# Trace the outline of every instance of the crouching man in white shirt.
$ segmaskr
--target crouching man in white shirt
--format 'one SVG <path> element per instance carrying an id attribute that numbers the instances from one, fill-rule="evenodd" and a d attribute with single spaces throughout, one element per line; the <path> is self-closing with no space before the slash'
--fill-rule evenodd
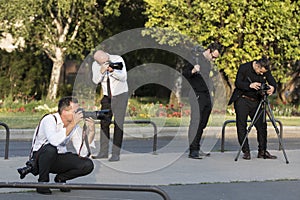
<path id="1" fill-rule="evenodd" d="M 92 118 L 83 119 L 83 115 L 82 111 L 77 111 L 79 107 L 78 100 L 73 97 L 63 97 L 58 104 L 58 112 L 53 114 L 49 114 L 42 118 L 34 134 L 32 145 L 32 152 L 37 161 L 39 175 L 38 182 L 49 182 L 49 173 L 57 174 L 54 179 L 55 182 L 60 183 L 64 183 L 68 180 L 87 175 L 91 173 L 94 168 L 94 165 L 88 154 L 88 148 L 85 143 L 83 133 L 87 133 L 89 146 L 94 146 L 94 122 Z M 37 192 L 43 194 L 51 194 L 51 190 L 48 188 L 37 188 Z M 71 141 L 77 153 L 68 152 L 67 147 L 68 141 Z M 83 129 L 78 125 L 82 120 L 86 120 L 87 127 L 86 131 L 82 131 Z M 60 191 L 69 193 L 70 189 L 65 188 Z"/>

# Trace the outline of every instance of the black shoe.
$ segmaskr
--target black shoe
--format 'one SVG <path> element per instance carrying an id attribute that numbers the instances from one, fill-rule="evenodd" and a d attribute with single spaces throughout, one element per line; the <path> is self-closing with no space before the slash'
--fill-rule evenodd
<path id="1" fill-rule="evenodd" d="M 267 151 L 259 151 L 257 157 L 257 158 L 272 159 L 277 159 L 277 156 L 272 155 Z"/>
<path id="2" fill-rule="evenodd" d="M 92 156 L 93 159 L 101 159 L 108 158 L 108 153 L 104 153 L 100 152 L 95 156 Z"/>
<path id="3" fill-rule="evenodd" d="M 212 154 L 209 153 L 206 153 L 201 150 L 199 152 L 199 156 L 208 157 Z"/>
<path id="4" fill-rule="evenodd" d="M 37 193 L 39 193 L 45 195 L 51 195 L 52 193 L 52 191 L 48 188 L 36 188 Z"/>
<path id="5" fill-rule="evenodd" d="M 189 158 L 196 159 L 202 159 L 202 158 L 199 153 L 199 151 L 190 151 Z"/>
<path id="6" fill-rule="evenodd" d="M 61 180 L 56 176 L 54 179 L 55 182 L 58 183 L 66 183 L 66 181 L 63 181 Z M 71 192 L 71 189 L 67 188 L 60 188 L 60 191 L 63 192 Z"/>
<path id="7" fill-rule="evenodd" d="M 245 151 L 243 157 L 243 159 L 248 160 L 252 159 L 251 158 L 251 155 L 249 151 Z"/>
<path id="8" fill-rule="evenodd" d="M 113 162 L 115 162 L 120 160 L 120 156 L 116 154 L 112 154 L 112 155 L 108 161 Z"/>

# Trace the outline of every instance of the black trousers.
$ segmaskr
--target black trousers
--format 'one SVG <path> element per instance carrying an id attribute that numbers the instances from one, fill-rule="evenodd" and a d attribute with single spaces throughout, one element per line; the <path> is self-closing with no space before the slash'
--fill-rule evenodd
<path id="1" fill-rule="evenodd" d="M 123 139 L 123 130 L 124 122 L 126 111 L 128 100 L 128 94 L 127 92 L 116 96 L 114 96 L 110 99 L 109 97 L 105 96 L 102 98 L 101 103 L 101 109 L 107 109 L 112 110 L 106 115 L 109 120 L 101 120 L 100 141 L 100 151 L 101 153 L 108 154 L 109 145 L 110 133 L 110 129 L 109 127 L 111 122 L 109 121 L 110 119 L 111 121 L 113 116 L 114 118 L 114 130 L 113 141 L 112 154 L 114 154 L 119 155 L 120 153 L 121 148 Z"/>
<path id="2" fill-rule="evenodd" d="M 57 174 L 57 178 L 63 181 L 72 179 L 89 174 L 94 169 L 94 165 L 91 159 L 85 157 L 81 157 L 76 154 L 70 152 L 63 154 L 57 154 L 57 147 L 50 145 L 52 144 L 48 144 L 39 149 L 37 157 L 38 157 L 39 177 L 38 182 L 49 182 L 49 173 Z M 38 152 L 34 152 L 35 155 Z"/>
<path id="3" fill-rule="evenodd" d="M 206 128 L 212 109 L 212 105 L 210 96 L 208 92 L 204 92 L 204 93 L 197 94 L 197 101 L 193 101 L 191 100 L 191 96 L 190 94 L 191 115 L 190 123 L 188 133 L 189 143 L 189 147 L 190 151 L 199 151 L 200 149 L 200 142 L 203 134 L 203 130 Z"/>
<path id="4" fill-rule="evenodd" d="M 234 106 L 236 114 L 236 123 L 238 139 L 240 145 L 241 145 L 247 133 L 247 120 L 249 115 L 252 121 L 254 119 L 253 118 L 260 102 L 258 101 L 253 101 L 241 97 L 236 102 L 235 100 Z M 257 131 L 258 151 L 265 150 L 267 149 L 267 124 L 264 118 L 263 114 L 261 114 L 261 115 L 257 120 L 257 121 L 254 125 Z M 242 152 L 249 151 L 250 151 L 248 140 L 248 138 L 247 138 L 242 148 Z"/>

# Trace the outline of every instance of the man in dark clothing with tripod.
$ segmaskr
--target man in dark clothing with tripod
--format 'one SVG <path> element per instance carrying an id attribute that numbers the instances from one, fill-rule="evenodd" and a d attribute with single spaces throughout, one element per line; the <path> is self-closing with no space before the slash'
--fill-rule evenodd
<path id="1" fill-rule="evenodd" d="M 276 90 L 276 82 L 270 71 L 269 66 L 269 61 L 265 56 L 260 59 L 245 63 L 240 66 L 237 73 L 236 78 L 235 84 L 236 88 L 229 102 L 230 105 L 233 101 L 236 114 L 236 124 L 239 144 L 242 145 L 243 159 L 250 160 L 251 158 L 250 150 L 247 137 L 246 140 L 245 138 L 247 135 L 247 119 L 250 115 L 251 120 L 255 120 L 254 126 L 257 130 L 258 152 L 257 158 L 274 159 L 278 158 L 267 151 L 267 130 L 266 115 L 259 115 L 257 119 L 253 119 L 258 109 L 265 109 L 261 107 L 258 108 L 260 101 L 265 95 L 269 95 L 273 94 Z M 245 140 L 244 145 L 243 144 L 244 138 Z"/>

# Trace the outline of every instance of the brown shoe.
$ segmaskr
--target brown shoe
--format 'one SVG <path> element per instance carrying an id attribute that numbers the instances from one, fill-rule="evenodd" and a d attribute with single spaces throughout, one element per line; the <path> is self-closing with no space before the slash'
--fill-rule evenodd
<path id="1" fill-rule="evenodd" d="M 257 158 L 272 159 L 277 159 L 277 156 L 272 155 L 267 151 L 259 151 L 257 157 Z"/>
<path id="2" fill-rule="evenodd" d="M 251 159 L 251 155 L 249 151 L 245 151 L 243 157 L 242 158 L 246 160 L 250 160 Z"/>

